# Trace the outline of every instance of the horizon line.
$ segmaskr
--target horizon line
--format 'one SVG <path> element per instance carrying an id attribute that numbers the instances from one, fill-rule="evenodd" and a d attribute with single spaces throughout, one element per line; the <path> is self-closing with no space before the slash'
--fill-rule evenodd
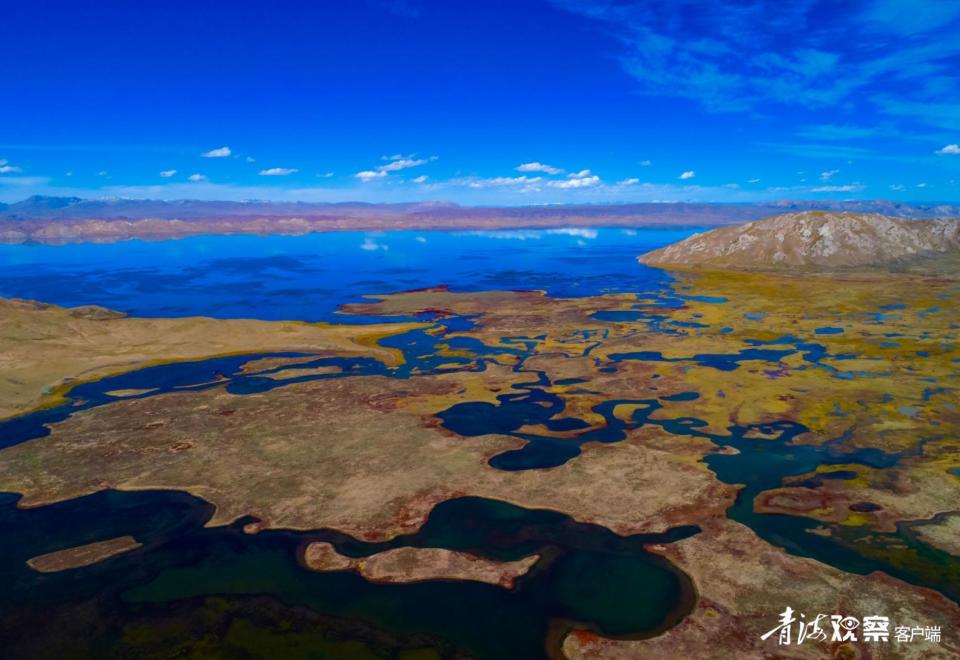
<path id="1" fill-rule="evenodd" d="M 450 200 L 426 198 L 419 200 L 390 202 L 386 201 L 367 201 L 360 199 L 337 201 L 313 201 L 300 199 L 278 200 L 252 198 L 242 199 L 165 198 L 112 196 L 90 196 L 33 194 L 12 202 L 0 202 L 0 210 L 34 200 L 71 200 L 75 203 L 120 201 L 135 202 L 150 202 L 166 204 L 187 203 L 222 204 L 246 204 L 334 206 L 360 205 L 389 207 L 396 206 L 434 205 L 462 208 L 532 208 L 555 207 L 616 207 L 650 205 L 718 205 L 733 206 L 742 205 L 775 206 L 785 204 L 799 204 L 809 206 L 855 204 L 860 203 L 902 205 L 920 207 L 960 205 L 960 200 L 910 201 L 899 199 L 877 198 L 855 198 L 818 200 L 786 197 L 772 200 L 732 200 L 728 201 L 710 200 L 595 201 L 573 202 L 548 202 L 521 204 L 464 204 Z"/>

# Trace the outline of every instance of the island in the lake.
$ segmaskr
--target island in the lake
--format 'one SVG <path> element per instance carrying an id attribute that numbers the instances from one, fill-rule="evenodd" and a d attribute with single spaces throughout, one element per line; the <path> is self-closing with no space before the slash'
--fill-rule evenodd
<path id="1" fill-rule="evenodd" d="M 72 308 L 12 299 L 0 303 L 0 518 L 6 595 L 0 601 L 0 631 L 14 657 L 155 657 L 265 653 L 280 656 L 363 657 L 788 658 L 763 638 L 786 606 L 808 614 L 886 615 L 894 626 L 942 626 L 942 641 L 879 645 L 830 640 L 791 649 L 789 657 L 951 658 L 960 654 L 960 440 L 960 221 L 947 219 L 916 220 L 830 210 L 794 209 L 746 224 L 717 228 L 636 257 L 669 273 L 663 290 L 554 296 L 539 290 L 461 290 L 440 286 L 396 292 L 370 291 L 363 301 L 343 301 L 340 324 L 208 318 L 135 318 L 99 307 Z"/>

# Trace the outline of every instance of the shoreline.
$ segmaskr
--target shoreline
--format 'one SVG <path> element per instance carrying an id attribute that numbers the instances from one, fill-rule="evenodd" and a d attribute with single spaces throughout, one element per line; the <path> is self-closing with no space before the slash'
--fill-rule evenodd
<path id="1" fill-rule="evenodd" d="M 39 221 L 10 221 L 5 225 L 0 224 L 0 245 L 60 245 L 85 243 L 104 244 L 136 240 L 155 242 L 205 236 L 300 236 L 325 233 L 419 231 L 444 232 L 511 231 L 539 231 L 570 228 L 599 228 L 650 230 L 673 230 L 708 229 L 739 224 L 740 220 L 725 222 L 678 222 L 671 220 L 656 221 L 605 216 L 601 218 L 576 217 L 563 220 L 549 219 L 539 222 L 526 219 L 520 223 L 511 218 L 491 219 L 483 222 L 413 221 L 385 218 L 372 221 L 367 220 L 293 217 L 272 218 L 212 220 L 147 219 L 135 220 L 100 220 L 94 219 Z"/>

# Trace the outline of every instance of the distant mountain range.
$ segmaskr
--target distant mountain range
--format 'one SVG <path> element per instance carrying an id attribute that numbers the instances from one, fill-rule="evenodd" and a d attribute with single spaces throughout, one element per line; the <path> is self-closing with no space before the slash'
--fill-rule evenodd
<path id="1" fill-rule="evenodd" d="M 945 255 L 960 255 L 960 219 L 910 220 L 880 215 L 822 211 L 806 211 L 783 214 L 738 226 L 719 228 L 692 236 L 684 240 L 641 256 L 641 262 L 656 266 L 729 270 L 824 270 L 913 264 Z"/>
<path id="2" fill-rule="evenodd" d="M 297 234 L 317 231 L 413 229 L 490 229 L 574 226 L 718 226 L 748 222 L 776 214 L 814 210 L 875 214 L 910 219 L 960 217 L 960 206 L 948 204 L 923 205 L 881 201 L 857 201 L 835 202 L 789 201 L 754 204 L 685 203 L 649 203 L 597 205 L 559 205 L 516 207 L 465 207 L 442 201 L 391 204 L 240 201 L 109 199 L 34 196 L 14 204 L 0 204 L 0 242 L 64 242 L 88 240 L 106 241 L 133 238 L 158 239 L 200 234 L 269 233 Z"/>
<path id="3" fill-rule="evenodd" d="M 360 202 L 322 203 L 310 202 L 159 200 L 119 198 L 91 199 L 35 195 L 13 204 L 0 204 L 0 218 L 13 220 L 20 219 L 188 219 L 261 215 L 283 217 L 326 215 L 333 216 L 366 217 L 381 215 L 433 215 L 457 217 L 554 217 L 572 215 L 595 216 L 660 216 L 741 220 L 748 218 L 795 210 L 827 210 L 882 214 L 894 217 L 919 218 L 936 218 L 960 216 L 960 205 L 946 204 L 911 204 L 881 200 L 869 201 L 782 201 L 753 204 L 705 203 L 658 203 L 530 206 L 524 207 L 463 207 L 450 202 L 438 201 L 386 204 L 376 204 Z"/>
<path id="4" fill-rule="evenodd" d="M 35 219 L 192 219 L 262 215 L 289 217 L 308 215 L 344 215 L 361 217 L 381 213 L 393 215 L 456 206 L 445 202 L 433 202 L 398 204 L 374 204 L 358 202 L 332 203 L 245 201 L 157 200 L 121 198 L 87 199 L 76 197 L 56 197 L 35 195 L 13 204 L 0 204 L 0 218 L 12 220 Z"/>

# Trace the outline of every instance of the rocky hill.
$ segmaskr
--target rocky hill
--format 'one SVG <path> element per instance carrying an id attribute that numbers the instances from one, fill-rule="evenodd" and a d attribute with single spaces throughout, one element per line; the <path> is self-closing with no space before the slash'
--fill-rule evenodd
<path id="1" fill-rule="evenodd" d="M 808 211 L 779 215 L 737 226 L 725 227 L 694 235 L 680 242 L 642 255 L 639 261 L 652 265 L 745 270 L 820 269 L 842 269 L 907 263 L 918 259 L 960 251 L 960 220 L 910 220 L 879 215 L 838 212 Z"/>

